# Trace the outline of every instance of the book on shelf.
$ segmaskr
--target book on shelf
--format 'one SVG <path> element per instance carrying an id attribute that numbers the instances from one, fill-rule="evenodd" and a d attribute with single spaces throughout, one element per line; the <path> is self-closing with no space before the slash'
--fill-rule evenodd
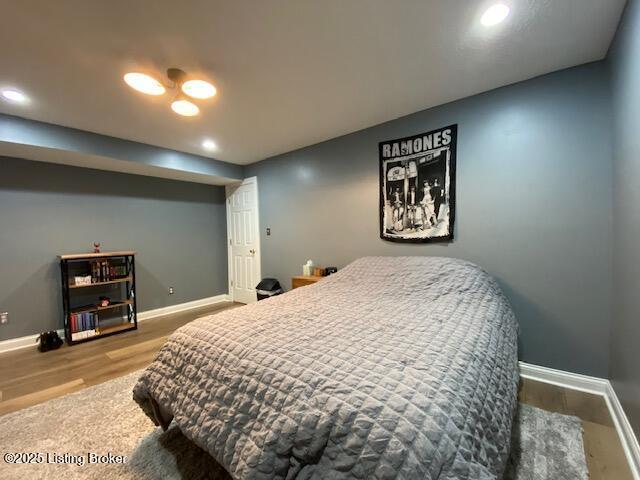
<path id="1" fill-rule="evenodd" d="M 71 333 L 71 338 L 73 341 L 91 337 L 98 334 L 98 314 L 94 312 L 79 312 L 70 314 L 69 320 Z"/>
<path id="2" fill-rule="evenodd" d="M 108 260 L 91 261 L 91 283 L 100 283 L 124 278 L 128 275 L 127 266 L 122 264 L 111 265 Z"/>
<path id="3" fill-rule="evenodd" d="M 100 333 L 95 329 L 91 329 L 83 331 L 77 332 L 71 334 L 71 339 L 72 341 L 76 341 L 92 337 L 97 335 Z"/>

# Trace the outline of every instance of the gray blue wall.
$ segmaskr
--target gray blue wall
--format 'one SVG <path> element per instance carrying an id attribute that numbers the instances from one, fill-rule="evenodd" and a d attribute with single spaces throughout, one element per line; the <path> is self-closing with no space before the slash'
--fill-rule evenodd
<path id="1" fill-rule="evenodd" d="M 253 164 L 245 169 L 245 176 L 258 175 L 259 186 L 263 276 L 275 276 L 288 285 L 292 275 L 301 274 L 301 265 L 308 257 L 320 264 L 342 267 L 354 259 L 366 255 L 436 255 L 466 258 L 484 267 L 499 280 L 512 303 L 521 325 L 521 359 L 535 364 L 604 377 L 608 373 L 611 294 L 611 188 L 612 182 L 610 125 L 611 119 L 607 67 L 601 62 L 562 71 L 421 112 L 342 137 Z M 428 131 L 454 123 L 459 125 L 458 152 L 456 240 L 451 245 L 413 245 L 389 243 L 378 238 L 378 142 Z M 272 228 L 272 236 L 265 236 L 266 227 Z"/>
<path id="2" fill-rule="evenodd" d="M 614 231 L 613 240 L 613 306 L 611 349 L 610 378 L 636 433 L 640 436 L 640 357 L 639 353 L 640 335 L 640 115 L 640 1 L 630 0 L 608 60 L 612 76 L 611 85 L 614 117 L 613 130 L 614 148 L 613 163 L 614 167 L 613 196 Z"/>
<path id="3" fill-rule="evenodd" d="M 58 254 L 91 251 L 93 241 L 102 241 L 103 251 L 130 249 L 138 251 L 136 270 L 140 311 L 153 309 L 227 293 L 227 257 L 224 188 L 211 186 L 0 157 L 0 311 L 10 312 L 10 323 L 0 329 L 0 341 L 62 327 Z M 170 297 L 167 293 L 169 285 L 175 287 L 175 294 Z"/>

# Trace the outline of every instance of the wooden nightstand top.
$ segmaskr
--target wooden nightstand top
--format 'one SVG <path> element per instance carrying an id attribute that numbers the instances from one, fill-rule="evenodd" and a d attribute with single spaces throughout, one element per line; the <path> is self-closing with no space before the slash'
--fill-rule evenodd
<path id="1" fill-rule="evenodd" d="M 325 277 L 320 276 L 309 276 L 301 275 L 292 277 L 292 289 L 312 284 L 317 282 Z"/>

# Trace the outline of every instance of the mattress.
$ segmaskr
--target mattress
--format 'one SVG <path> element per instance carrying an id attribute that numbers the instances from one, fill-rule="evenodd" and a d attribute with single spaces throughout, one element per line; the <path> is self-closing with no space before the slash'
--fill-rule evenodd
<path id="1" fill-rule="evenodd" d="M 174 332 L 134 387 L 134 398 L 154 422 L 166 428 L 172 420 L 190 440 L 213 456 L 236 479 L 369 479 L 501 479 L 509 452 L 510 433 L 517 402 L 517 324 L 511 307 L 494 279 L 479 267 L 463 260 L 433 257 L 365 257 L 317 283 L 260 302 L 197 319 Z"/>

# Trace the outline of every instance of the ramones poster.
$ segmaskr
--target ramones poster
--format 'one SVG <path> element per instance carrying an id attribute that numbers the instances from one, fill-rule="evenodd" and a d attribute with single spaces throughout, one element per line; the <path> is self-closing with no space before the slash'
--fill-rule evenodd
<path id="1" fill-rule="evenodd" d="M 398 242 L 444 242 L 452 240 L 455 211 L 455 176 L 457 133 L 457 124 L 418 135 L 379 143 L 380 179 L 380 234 L 382 239 Z"/>

